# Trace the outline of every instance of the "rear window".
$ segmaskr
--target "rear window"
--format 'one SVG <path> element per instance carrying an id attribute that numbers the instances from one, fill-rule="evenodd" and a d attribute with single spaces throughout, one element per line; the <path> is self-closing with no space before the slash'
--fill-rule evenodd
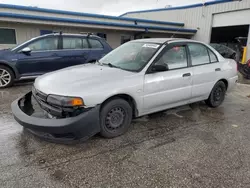
<path id="1" fill-rule="evenodd" d="M 82 40 L 81 38 L 73 37 L 63 37 L 63 49 L 82 49 L 83 43 L 82 45 Z"/>
<path id="2" fill-rule="evenodd" d="M 188 47 L 190 52 L 192 63 L 193 66 L 199 65 L 206 64 L 210 63 L 210 60 L 207 48 L 203 45 L 196 43 L 191 43 L 187 45 L 189 46 Z"/>

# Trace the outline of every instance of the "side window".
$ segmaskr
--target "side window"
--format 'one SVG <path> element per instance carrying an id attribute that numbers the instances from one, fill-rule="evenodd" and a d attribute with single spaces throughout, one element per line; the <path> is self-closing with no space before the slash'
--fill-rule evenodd
<path id="1" fill-rule="evenodd" d="M 103 47 L 103 46 L 100 41 L 93 39 L 88 39 L 90 44 L 91 48 L 96 49 L 102 49 Z"/>
<path id="2" fill-rule="evenodd" d="M 194 66 L 199 65 L 206 64 L 210 63 L 209 54 L 208 56 L 208 51 L 207 47 L 203 46 L 205 45 L 194 43 L 190 43 L 192 44 L 188 44 L 189 49 L 191 57 L 193 67 Z"/>
<path id="3" fill-rule="evenodd" d="M 82 45 L 82 40 L 81 38 L 73 37 L 63 37 L 63 49 L 82 49 L 83 43 Z"/>
<path id="4" fill-rule="evenodd" d="M 208 48 L 210 59 L 210 61 L 211 63 L 218 62 L 217 56 L 213 53 L 215 52 L 213 52 L 209 49 Z"/>
<path id="5" fill-rule="evenodd" d="M 188 66 L 187 59 L 186 47 L 184 46 L 175 46 L 170 49 L 169 49 L 159 58 L 155 64 L 156 65 L 167 65 L 170 71 L 172 69 L 184 68 Z"/>
<path id="6" fill-rule="evenodd" d="M 86 38 L 84 38 L 82 39 L 83 45 L 82 44 L 83 48 L 84 49 L 90 48 L 89 47 L 89 46 Z"/>
<path id="7" fill-rule="evenodd" d="M 36 41 L 32 43 L 27 46 L 28 47 L 33 51 L 40 51 L 57 50 L 58 48 L 58 38 L 56 37 L 52 37 L 48 38 L 44 38 Z"/>

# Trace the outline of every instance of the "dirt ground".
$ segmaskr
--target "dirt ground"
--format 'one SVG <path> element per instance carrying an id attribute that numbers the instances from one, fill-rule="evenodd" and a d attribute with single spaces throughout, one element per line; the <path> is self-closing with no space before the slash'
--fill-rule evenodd
<path id="1" fill-rule="evenodd" d="M 134 121 L 129 132 L 124 135 L 114 139 L 106 139 L 96 136 L 85 142 L 74 145 L 62 145 L 50 143 L 42 140 L 25 131 L 13 118 L 10 108 L 10 104 L 13 100 L 29 91 L 32 86 L 28 83 L 23 83 L 11 88 L 0 91 L 0 188 L 27 188 L 92 187 L 139 187 L 143 188 L 177 187 L 250 187 L 250 118 L 249 114 L 250 108 L 250 86 L 238 84 L 233 91 L 227 94 L 224 104 L 216 109 L 209 108 L 203 103 L 184 106 L 164 112 L 140 118 Z"/>

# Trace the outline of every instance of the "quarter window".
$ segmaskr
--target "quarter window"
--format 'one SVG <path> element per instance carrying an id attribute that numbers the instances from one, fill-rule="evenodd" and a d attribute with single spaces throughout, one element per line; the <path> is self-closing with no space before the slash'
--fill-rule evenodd
<path id="1" fill-rule="evenodd" d="M 210 63 L 209 54 L 208 56 L 208 51 L 207 47 L 206 47 L 203 45 L 194 43 L 192 44 L 188 44 L 189 49 L 191 57 L 193 67 L 194 66 L 199 65 L 206 64 Z"/>
<path id="2" fill-rule="evenodd" d="M 0 44 L 16 44 L 16 36 L 15 29 L 8 29 L 0 28 Z"/>
<path id="3" fill-rule="evenodd" d="M 88 39 L 91 46 L 91 48 L 98 49 L 103 48 L 103 46 L 100 42 L 100 41 L 93 39 Z"/>
<path id="4" fill-rule="evenodd" d="M 157 60 L 156 65 L 167 65 L 169 69 L 170 70 L 175 69 L 184 68 L 188 66 L 187 62 L 187 58 L 186 47 L 184 46 L 175 46 L 165 52 L 160 59 Z"/>
<path id="5" fill-rule="evenodd" d="M 210 59 L 210 61 L 211 63 L 218 62 L 217 56 L 209 49 L 208 48 Z"/>
<path id="6" fill-rule="evenodd" d="M 83 42 L 82 38 L 72 37 L 63 37 L 63 49 L 82 49 L 83 47 Z M 85 43 L 84 47 L 86 48 L 86 43 L 87 45 L 85 38 L 84 41 L 85 39 Z"/>
<path id="7" fill-rule="evenodd" d="M 52 37 L 48 38 L 44 38 L 36 41 L 32 43 L 27 46 L 28 47 L 33 51 L 40 51 L 57 50 L 58 48 L 58 38 L 56 37 Z"/>

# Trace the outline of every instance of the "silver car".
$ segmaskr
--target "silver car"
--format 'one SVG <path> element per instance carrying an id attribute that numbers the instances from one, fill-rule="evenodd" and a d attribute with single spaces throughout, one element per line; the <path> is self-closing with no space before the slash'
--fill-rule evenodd
<path id="1" fill-rule="evenodd" d="M 12 110 L 16 120 L 22 125 L 38 135 L 55 140 L 73 140 L 81 138 L 85 139 L 98 133 L 105 137 L 110 138 L 118 136 L 125 133 L 129 128 L 132 118 L 143 116 L 152 113 L 203 100 L 212 108 L 217 107 L 223 102 L 226 92 L 232 89 L 237 81 L 237 65 L 235 61 L 223 58 L 218 52 L 208 45 L 203 43 L 191 40 L 167 38 L 163 39 L 158 38 L 156 39 L 147 39 L 135 40 L 124 44 L 103 57 L 100 61 L 93 64 L 89 64 L 71 67 L 46 74 L 36 79 L 32 91 L 12 103 Z M 44 114 L 44 117 L 38 116 L 34 107 L 38 103 Z"/>

